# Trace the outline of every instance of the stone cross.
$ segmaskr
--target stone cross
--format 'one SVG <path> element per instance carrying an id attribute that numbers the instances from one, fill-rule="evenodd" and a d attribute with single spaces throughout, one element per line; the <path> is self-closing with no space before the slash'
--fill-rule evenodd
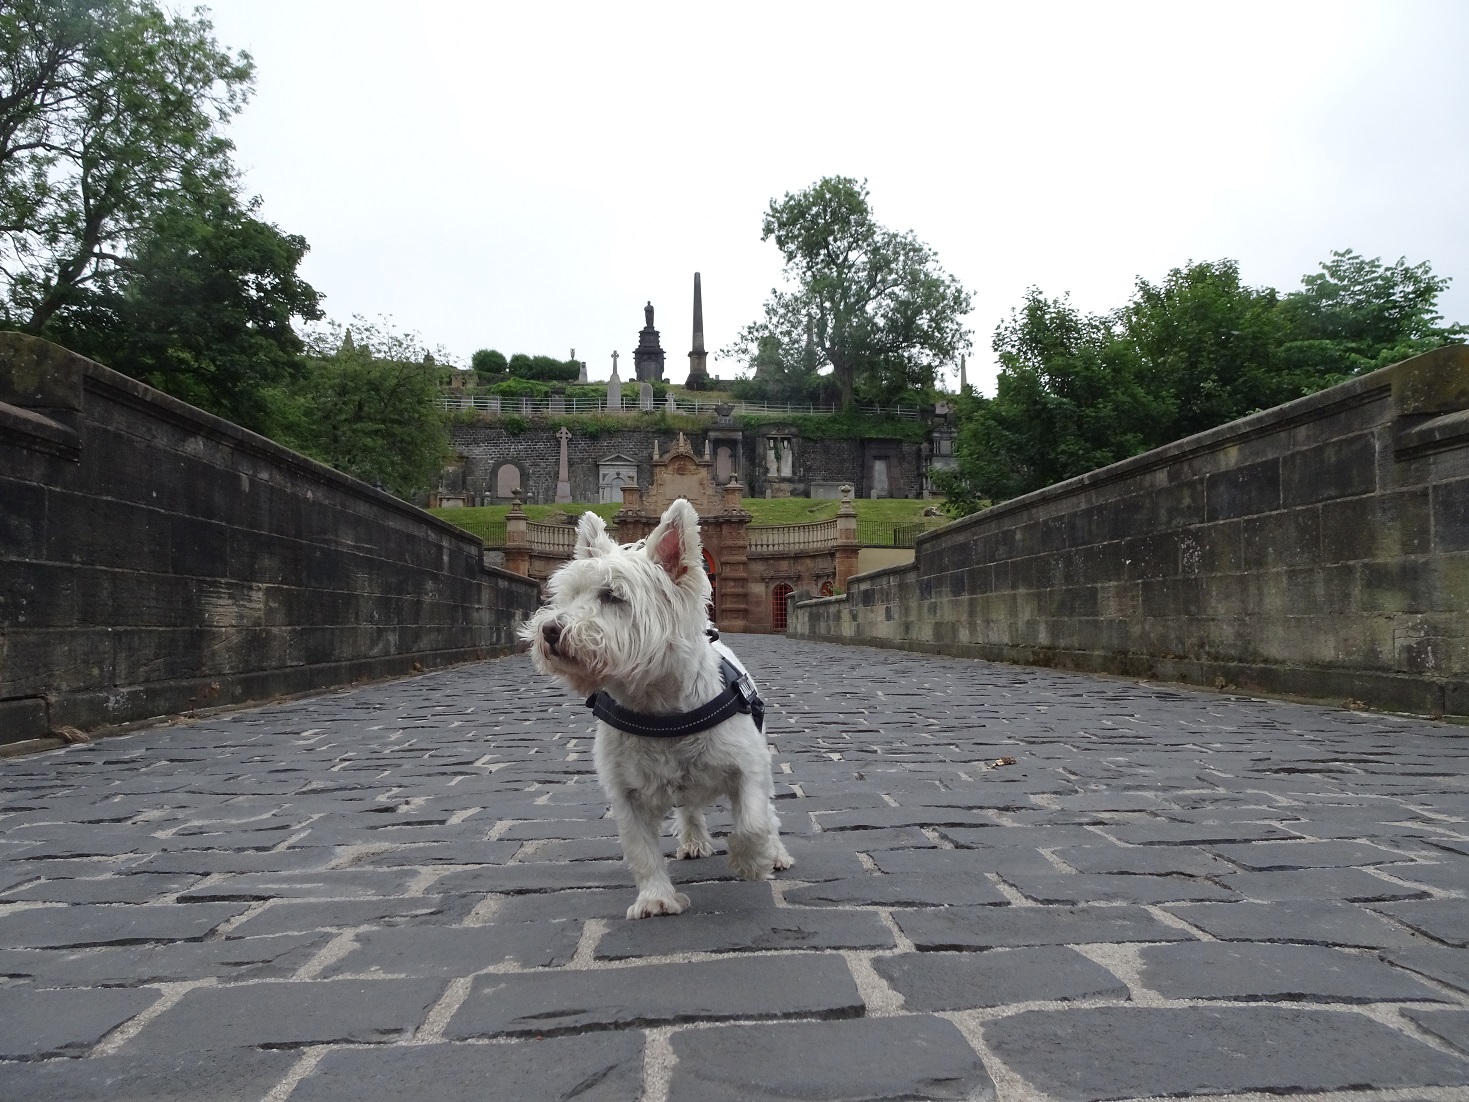
<path id="1" fill-rule="evenodd" d="M 567 428 L 564 426 L 557 431 L 556 436 L 560 443 L 559 470 L 555 498 L 555 502 L 559 504 L 571 502 L 572 498 L 569 482 L 568 453 L 568 443 L 571 435 Z"/>
<path id="2" fill-rule="evenodd" d="M 617 364 L 618 354 L 615 350 L 612 354 L 613 366 L 611 375 L 607 385 L 607 410 L 615 412 L 621 410 L 621 381 L 618 373 Z"/>

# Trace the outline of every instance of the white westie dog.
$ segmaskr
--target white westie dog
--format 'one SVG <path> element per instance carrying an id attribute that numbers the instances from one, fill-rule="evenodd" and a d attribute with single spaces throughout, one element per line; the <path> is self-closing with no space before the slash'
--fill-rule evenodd
<path id="1" fill-rule="evenodd" d="M 687 501 L 679 498 L 664 513 L 648 539 L 620 547 L 610 538 L 600 517 L 588 510 L 579 521 L 574 557 L 548 580 L 549 601 L 521 628 L 537 668 L 585 695 L 598 720 L 594 756 L 598 776 L 617 822 L 622 849 L 639 891 L 627 918 L 682 913 L 690 900 L 671 883 L 660 845 L 660 828 L 670 809 L 676 809 L 679 859 L 710 856 L 714 847 L 702 809 L 722 797 L 728 801 L 734 822 L 727 846 L 730 866 L 743 878 L 756 881 L 794 864 L 778 835 L 770 757 L 761 727 L 764 709 L 743 666 L 710 629 L 706 609 L 711 590 L 703 566 L 697 513 Z"/>

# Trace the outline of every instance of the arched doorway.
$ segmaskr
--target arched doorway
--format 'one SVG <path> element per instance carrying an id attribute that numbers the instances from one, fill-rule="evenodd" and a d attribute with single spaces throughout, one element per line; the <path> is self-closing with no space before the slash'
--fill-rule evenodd
<path id="1" fill-rule="evenodd" d="M 772 631 L 777 632 L 784 632 L 787 627 L 787 599 L 793 591 L 793 586 L 783 582 L 777 584 L 772 591 L 771 616 Z"/>
<path id="2" fill-rule="evenodd" d="M 709 621 L 717 624 L 717 565 L 708 548 L 702 549 L 703 564 L 710 584 L 710 596 L 707 608 L 707 613 Z"/>

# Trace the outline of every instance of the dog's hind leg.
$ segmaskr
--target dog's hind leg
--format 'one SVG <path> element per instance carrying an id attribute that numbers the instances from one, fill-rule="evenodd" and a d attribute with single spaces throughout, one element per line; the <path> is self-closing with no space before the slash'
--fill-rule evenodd
<path id="1" fill-rule="evenodd" d="M 779 820 L 773 801 L 770 805 L 770 819 L 772 826 L 772 837 L 774 845 L 774 854 L 773 869 L 777 871 L 788 869 L 795 865 L 795 861 L 783 844 L 779 836 Z"/>
<path id="2" fill-rule="evenodd" d="M 613 800 L 613 814 L 618 824 L 621 847 L 639 890 L 638 898 L 625 914 L 628 919 L 643 918 L 661 914 L 675 915 L 680 913 L 689 906 L 689 896 L 675 891 L 669 876 L 659 841 L 659 831 L 664 813 L 636 800 Z"/>
<path id="3" fill-rule="evenodd" d="M 714 853 L 714 844 L 706 823 L 702 809 L 698 807 L 678 806 L 676 810 L 677 830 L 679 845 L 674 856 L 679 859 L 687 859 L 707 857 Z"/>

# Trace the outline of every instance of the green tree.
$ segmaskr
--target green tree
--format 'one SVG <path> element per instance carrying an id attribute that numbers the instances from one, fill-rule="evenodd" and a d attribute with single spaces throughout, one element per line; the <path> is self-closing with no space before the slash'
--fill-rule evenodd
<path id="1" fill-rule="evenodd" d="M 57 314 L 78 302 L 78 292 L 116 274 L 179 192 L 209 188 L 232 190 L 231 146 L 218 127 L 240 109 L 251 88 L 252 64 L 248 56 L 220 50 L 203 15 L 170 15 L 149 0 L 13 0 L 0 9 L 0 80 L 0 239 L 0 305 L 7 325 L 42 334 Z"/>
<path id="2" fill-rule="evenodd" d="M 884 228 L 872 218 L 866 184 L 846 177 L 827 177 L 805 190 L 771 202 L 762 222 L 762 240 L 774 240 L 783 258 L 788 290 L 772 289 L 762 319 L 743 328 L 725 354 L 752 362 L 763 347 L 778 349 L 786 375 L 800 375 L 807 347 L 815 351 L 818 367 L 830 366 L 843 408 L 851 408 L 859 397 L 877 401 L 892 400 L 909 391 L 931 389 L 938 368 L 953 361 L 971 342 L 962 320 L 970 308 L 970 297 L 958 281 L 939 266 L 935 253 L 911 232 L 899 233 Z"/>
<path id="3" fill-rule="evenodd" d="M 193 201 L 177 201 L 159 213 L 127 263 L 106 280 L 79 292 L 75 306 L 55 317 L 47 332 L 71 348 L 202 408 L 254 430 L 269 434 L 273 431 L 268 391 L 301 375 L 303 344 L 293 326 L 294 319 L 320 319 L 319 294 L 296 273 L 308 246 L 306 242 L 254 217 L 257 203 L 244 208 L 227 192 L 213 191 Z"/>
<path id="4" fill-rule="evenodd" d="M 471 358 L 471 365 L 476 373 L 478 382 L 483 385 L 498 382 L 508 375 L 508 361 L 502 353 L 491 349 L 482 349 L 475 352 Z"/>
<path id="5" fill-rule="evenodd" d="M 440 369 L 431 360 L 425 362 L 425 351 L 415 336 L 398 334 L 386 325 L 374 325 L 358 317 L 353 323 L 351 343 L 346 341 L 339 326 L 332 325 L 316 337 L 304 378 L 271 394 L 280 440 L 294 448 L 369 483 L 377 484 L 406 499 L 433 485 L 450 453 L 445 416 L 438 406 Z"/>
<path id="6" fill-rule="evenodd" d="M 1301 290 L 1284 296 L 1282 305 L 1291 334 L 1282 352 L 1290 369 L 1333 381 L 1387 365 L 1461 339 L 1469 330 L 1465 325 L 1443 325 L 1436 302 L 1451 280 L 1434 275 L 1428 262 L 1411 265 L 1402 257 L 1394 265 L 1385 265 L 1380 258 L 1367 259 L 1349 249 L 1332 253 L 1331 259 L 1319 265 L 1320 271 L 1303 277 Z"/>

